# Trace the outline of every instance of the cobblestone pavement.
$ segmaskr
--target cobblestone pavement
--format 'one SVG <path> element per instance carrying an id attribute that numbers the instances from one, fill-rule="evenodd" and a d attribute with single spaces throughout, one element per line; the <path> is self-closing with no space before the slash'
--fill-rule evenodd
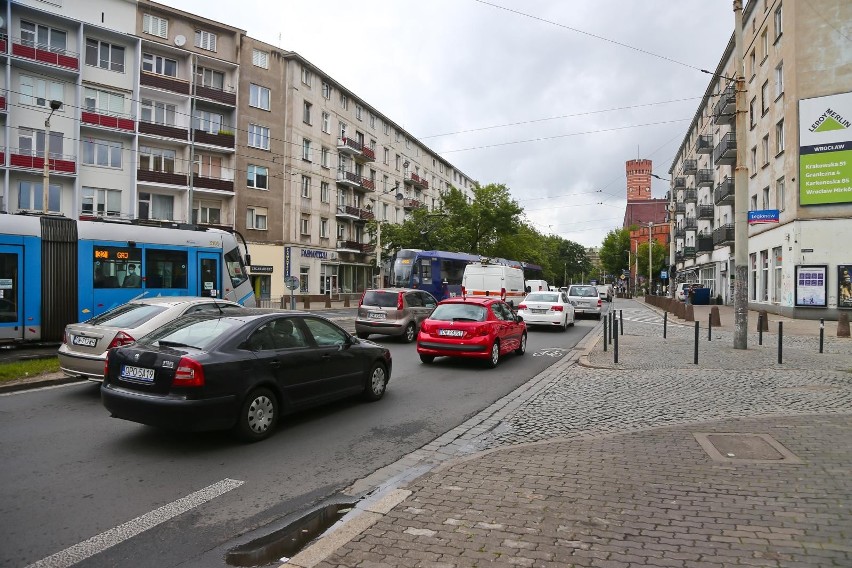
<path id="1" fill-rule="evenodd" d="M 733 350 L 731 334 L 720 328 L 708 342 L 705 328 L 699 342 L 699 365 L 693 364 L 694 329 L 671 324 L 664 340 L 654 312 L 638 302 L 616 302 L 625 315 L 624 335 L 619 337 L 619 364 L 614 363 L 613 345 L 604 353 L 600 327 L 592 331 L 588 341 L 520 389 L 422 449 L 355 485 L 353 489 L 384 485 L 386 491 L 403 488 L 400 503 L 379 515 L 359 534 L 322 552 L 322 541 L 293 559 L 288 565 L 334 567 L 422 566 L 426 567 L 521 566 L 852 566 L 852 342 L 828 337 L 822 355 L 810 337 L 784 337 L 784 362 L 778 365 L 775 345 L 758 346 L 756 333 L 747 350 Z M 700 433 L 766 433 L 795 456 L 790 462 L 747 437 L 727 461 L 716 461 L 695 436 Z M 751 452 L 767 460 L 746 461 Z"/>

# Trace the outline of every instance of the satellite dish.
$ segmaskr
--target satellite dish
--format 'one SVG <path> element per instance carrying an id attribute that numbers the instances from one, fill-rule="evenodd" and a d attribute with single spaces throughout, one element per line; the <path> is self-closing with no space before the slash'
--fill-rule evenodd
<path id="1" fill-rule="evenodd" d="M 186 41 L 186 37 L 182 35 L 177 35 L 174 40 L 174 42 L 177 46 L 181 47 L 185 45 Z"/>

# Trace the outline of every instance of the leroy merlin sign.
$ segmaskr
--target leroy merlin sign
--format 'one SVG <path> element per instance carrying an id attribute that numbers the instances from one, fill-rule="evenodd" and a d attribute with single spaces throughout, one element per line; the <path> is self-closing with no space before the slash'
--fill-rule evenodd
<path id="1" fill-rule="evenodd" d="M 799 106 L 800 130 L 799 134 L 800 146 L 799 200 L 801 205 L 812 205 L 842 203 L 852 203 L 852 92 L 843 94 L 800 100 Z"/>

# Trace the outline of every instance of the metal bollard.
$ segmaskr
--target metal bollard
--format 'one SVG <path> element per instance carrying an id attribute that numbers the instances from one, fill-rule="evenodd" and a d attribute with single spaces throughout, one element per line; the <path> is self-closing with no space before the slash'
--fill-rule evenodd
<path id="1" fill-rule="evenodd" d="M 607 326 L 607 319 L 605 316 L 603 319 L 603 351 L 606 352 L 607 350 L 608 335 Z"/>
<path id="2" fill-rule="evenodd" d="M 712 341 L 712 314 L 708 314 L 708 341 Z"/>
<path id="3" fill-rule="evenodd" d="M 614 363 L 618 364 L 619 360 L 619 347 L 618 340 L 618 336 L 617 332 L 614 336 Z"/>
<path id="4" fill-rule="evenodd" d="M 779 321 L 778 324 L 778 363 L 782 365 L 782 351 L 783 329 L 783 322 Z"/>
<path id="5" fill-rule="evenodd" d="M 695 324 L 694 348 L 694 364 L 698 365 L 698 355 L 699 333 L 699 329 L 700 325 L 698 321 L 696 321 Z"/>
<path id="6" fill-rule="evenodd" d="M 623 315 L 623 310 L 619 310 L 620 330 L 620 334 L 623 335 L 623 320 L 624 322 Z"/>
<path id="7" fill-rule="evenodd" d="M 664 340 L 666 338 L 667 326 L 667 319 L 668 311 L 664 312 L 663 331 L 663 336 Z"/>
<path id="8" fill-rule="evenodd" d="M 610 343 L 611 345 L 616 334 L 616 329 L 617 323 L 614 312 L 610 312 Z"/>
<path id="9" fill-rule="evenodd" d="M 759 345 L 763 345 L 763 333 L 762 318 L 762 314 L 758 314 L 758 325 L 759 341 Z"/>
<path id="10" fill-rule="evenodd" d="M 820 319 L 819 343 L 819 353 L 823 353 L 824 343 L 824 319 Z"/>

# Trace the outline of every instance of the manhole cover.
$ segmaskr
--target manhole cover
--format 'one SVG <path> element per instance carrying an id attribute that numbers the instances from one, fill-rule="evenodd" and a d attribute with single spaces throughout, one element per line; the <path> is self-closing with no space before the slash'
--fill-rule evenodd
<path id="1" fill-rule="evenodd" d="M 776 440 L 767 434 L 741 433 L 694 433 L 693 435 L 701 446 L 713 460 L 723 462 L 746 463 L 799 463 L 803 462 Z"/>

